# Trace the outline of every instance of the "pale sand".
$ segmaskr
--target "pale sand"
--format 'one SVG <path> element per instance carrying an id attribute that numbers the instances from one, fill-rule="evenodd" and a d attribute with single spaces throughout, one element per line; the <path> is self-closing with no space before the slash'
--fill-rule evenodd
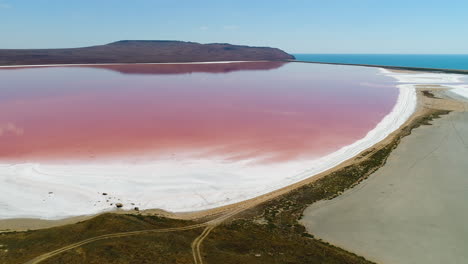
<path id="1" fill-rule="evenodd" d="M 434 121 L 432 126 L 423 126 L 414 130 L 412 134 L 402 139 L 401 143 L 391 154 L 386 164 L 364 182 L 335 199 L 316 203 L 306 209 L 302 222 L 310 233 L 326 241 L 374 261 L 381 263 L 468 263 L 468 255 L 468 169 L 468 105 L 450 100 L 433 99 L 427 101 L 427 106 L 457 110 Z M 447 91 L 431 89 L 436 97 L 444 97 Z"/>

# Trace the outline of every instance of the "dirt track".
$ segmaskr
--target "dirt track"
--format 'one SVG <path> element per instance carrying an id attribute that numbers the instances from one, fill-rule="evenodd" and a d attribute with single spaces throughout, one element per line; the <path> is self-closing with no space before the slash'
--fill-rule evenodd
<path id="1" fill-rule="evenodd" d="M 56 255 L 64 252 L 81 246 L 87 244 L 104 239 L 117 238 L 136 235 L 146 234 L 150 233 L 154 233 L 171 232 L 189 230 L 199 228 L 208 225 L 208 223 L 199 224 L 183 227 L 174 228 L 156 229 L 145 230 L 137 231 L 123 232 L 103 235 L 91 238 L 75 243 L 69 245 L 61 248 L 41 255 L 25 263 L 26 264 L 34 264 L 39 263 Z"/>
<path id="2" fill-rule="evenodd" d="M 24 263 L 25 264 L 36 264 L 48 259 L 54 256 L 75 248 L 97 241 L 107 239 L 124 237 L 144 234 L 153 233 L 174 232 L 195 229 L 205 227 L 202 233 L 193 241 L 191 245 L 195 264 L 202 264 L 203 260 L 200 249 L 203 241 L 215 227 L 222 223 L 222 222 L 243 211 L 247 208 L 244 207 L 240 207 L 235 210 L 226 213 L 215 219 L 208 221 L 204 223 L 181 227 L 174 228 L 154 229 L 136 231 L 124 232 L 109 234 L 98 236 L 91 238 L 75 243 L 69 245 L 47 253 L 41 255 L 31 260 Z"/>

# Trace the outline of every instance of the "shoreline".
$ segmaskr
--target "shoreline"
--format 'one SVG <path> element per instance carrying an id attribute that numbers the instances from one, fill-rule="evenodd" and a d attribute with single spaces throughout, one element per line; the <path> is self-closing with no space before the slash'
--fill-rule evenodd
<path id="1" fill-rule="evenodd" d="M 370 153 L 374 153 L 383 148 L 392 141 L 410 124 L 419 118 L 427 114 L 424 103 L 424 95 L 418 91 L 417 96 L 418 97 L 417 108 L 414 112 L 399 129 L 393 132 L 384 139 L 350 159 L 349 159 L 338 165 L 323 172 L 295 183 L 279 189 L 247 200 L 210 209 L 197 211 L 175 213 L 166 211 L 159 209 L 154 209 L 142 210 L 137 212 L 133 210 L 124 210 L 118 209 L 113 211 L 90 215 L 77 216 L 58 220 L 46 220 L 34 218 L 16 218 L 0 220 L 0 232 L 23 231 L 54 227 L 80 222 L 106 213 L 127 214 L 156 215 L 176 219 L 201 221 L 207 219 L 211 219 L 235 209 L 244 208 L 251 208 L 263 203 L 274 199 L 285 194 L 316 181 L 337 171 L 361 161 L 362 156 L 366 156 Z M 21 226 L 14 226 L 19 222 Z"/>
<path id="2" fill-rule="evenodd" d="M 141 213 L 146 214 L 151 214 L 155 213 L 161 215 L 174 218 L 187 219 L 194 219 L 206 217 L 224 212 L 233 208 L 241 206 L 250 206 L 253 204 L 257 204 L 278 196 L 303 185 L 314 181 L 334 171 L 351 164 L 358 160 L 361 154 L 370 151 L 374 151 L 383 145 L 402 129 L 407 124 L 424 113 L 421 108 L 422 95 L 418 91 L 417 108 L 397 129 L 385 136 L 380 140 L 361 151 L 355 153 L 349 158 L 336 165 L 316 174 L 304 178 L 296 182 L 246 200 L 231 204 L 219 206 L 214 208 L 192 212 L 186 212 L 172 213 L 157 209 L 142 210 Z M 414 85 L 402 84 L 404 85 L 398 85 L 400 90 L 405 88 L 408 92 L 412 88 L 416 94 L 416 90 L 421 90 Z M 68 218 L 60 220 L 48 221 L 55 223 L 46 227 L 62 225 L 71 222 L 66 222 Z M 49 220 L 40 220 L 33 218 L 26 219 L 20 219 L 25 223 L 30 221 L 31 227 L 34 226 L 34 221 L 41 222 L 46 222 Z M 14 222 L 14 218 L 7 220 L 0 220 L 0 229 L 12 229 L 10 228 L 5 228 L 5 222 Z M 92 215 L 73 217 L 78 221 L 91 218 L 97 215 Z M 110 212 L 125 213 L 134 213 L 134 211 L 117 210 Z"/>
<path id="3" fill-rule="evenodd" d="M 466 164 L 463 159 L 466 153 L 466 124 L 468 104 L 466 98 L 459 100 L 450 96 L 450 90 L 445 87 L 429 87 L 421 89 L 427 98 L 424 107 L 428 109 L 438 109 L 450 112 L 430 122 L 430 126 L 423 126 L 415 130 L 398 144 L 389 156 L 385 166 L 371 174 L 367 179 L 355 187 L 346 190 L 339 196 L 332 199 L 322 200 L 307 206 L 300 221 L 309 233 L 334 245 L 353 252 L 373 261 L 387 263 L 439 263 L 443 260 L 451 259 L 450 263 L 457 263 L 467 256 L 462 254 L 465 237 L 460 233 L 467 215 L 462 213 L 454 220 L 448 216 L 464 211 L 464 189 Z M 443 233 L 452 236 L 441 236 L 439 241 L 430 239 Z M 419 246 L 418 241 L 431 241 Z M 434 254 L 427 255 L 428 250 Z"/>
<path id="4" fill-rule="evenodd" d="M 73 224 L 93 218 L 106 213 L 119 214 L 127 214 L 154 215 L 176 219 L 198 221 L 203 221 L 209 219 L 213 219 L 220 215 L 233 210 L 241 208 L 252 208 L 268 201 L 272 200 L 299 188 L 310 184 L 346 167 L 359 163 L 362 157 L 376 152 L 385 147 L 397 137 L 409 125 L 421 117 L 425 116 L 428 112 L 426 99 L 422 92 L 418 90 L 417 95 L 418 101 L 416 110 L 411 116 L 398 130 L 393 132 L 383 140 L 368 149 L 363 151 L 354 157 L 346 161 L 339 165 L 321 173 L 275 191 L 252 198 L 238 203 L 226 205 L 206 210 L 180 213 L 173 213 L 158 209 L 154 209 L 142 210 L 137 212 L 132 210 L 119 210 L 91 215 L 86 215 L 67 218 L 59 220 L 43 220 L 35 218 L 22 218 L 6 219 L 0 220 L 0 233 L 42 229 Z M 430 103 L 431 107 L 434 104 Z"/>
<path id="5" fill-rule="evenodd" d="M 363 147 L 357 151 L 351 152 L 347 152 L 349 156 L 345 159 L 340 161 L 333 165 L 318 172 L 304 177 L 291 183 L 287 183 L 282 186 L 275 186 L 267 192 L 257 194 L 253 197 L 228 204 L 220 205 L 203 210 L 180 212 L 170 212 L 159 209 L 154 209 L 140 210 L 144 214 L 151 214 L 155 213 L 161 215 L 174 218 L 185 219 L 196 219 L 218 214 L 231 209 L 245 204 L 256 203 L 270 199 L 290 190 L 294 189 L 308 182 L 313 181 L 327 174 L 331 171 L 336 170 L 351 163 L 362 153 L 380 144 L 392 134 L 398 131 L 416 112 L 410 106 L 411 112 L 406 112 L 407 118 L 398 111 L 397 115 L 402 124 L 393 122 L 393 125 L 398 124 L 396 128 L 386 134 L 380 133 L 380 137 L 374 138 L 375 142 L 369 143 L 369 141 L 365 142 L 366 137 L 353 143 L 352 145 L 357 144 L 367 143 L 367 146 Z M 15 229 L 13 226 L 16 222 L 17 227 L 16 230 L 23 229 L 36 229 L 62 225 L 80 221 L 91 218 L 104 212 L 96 214 L 69 217 L 57 220 L 47 220 L 35 218 L 13 218 L 0 220 L 0 230 Z M 393 110 L 384 119 L 388 119 L 391 114 L 395 115 L 395 109 L 401 101 L 408 102 L 409 94 L 414 96 L 413 100 L 416 100 L 416 93 L 414 88 L 398 85 L 397 88 L 400 89 L 400 94 Z M 119 213 L 139 213 L 132 210 L 114 210 L 106 212 Z M 350 149 L 349 145 L 339 150 L 345 152 Z M 375 133 L 376 127 L 367 134 Z M 400 108 L 404 113 L 407 108 Z M 415 101 L 413 107 L 417 107 Z M 407 107 L 409 105 L 403 104 Z M 383 123 L 383 120 L 379 124 Z"/>
<path id="6" fill-rule="evenodd" d="M 468 75 L 468 70 L 455 69 L 433 68 L 418 67 L 400 66 L 379 65 L 375 64 L 359 64 L 343 63 L 323 62 L 313 61 L 291 60 L 251 60 L 249 61 L 211 61 L 203 62 L 205 61 L 191 62 L 157 62 L 153 63 L 149 62 L 145 63 L 90 63 L 68 64 L 44 64 L 22 65 L 0 65 L 0 68 L 12 68 L 55 67 L 80 66 L 84 66 L 127 65 L 135 65 L 140 64 L 144 65 L 173 64 L 202 64 L 225 63 L 233 63 L 256 62 L 294 62 L 301 63 L 322 64 L 333 65 L 354 66 L 363 67 L 380 68 L 387 69 L 395 71 L 402 70 L 406 70 L 416 72 L 424 72 L 447 73 Z"/>
<path id="7" fill-rule="evenodd" d="M 201 62 L 178 62 L 156 63 L 93 63 L 71 64 L 54 64 L 32 65 L 0 65 L 0 69 L 3 68 L 32 68 L 53 67 L 62 67 L 85 66 L 101 66 L 124 65 L 155 65 L 178 64 L 216 64 L 237 63 L 260 62 L 271 62 L 264 60 L 256 60 L 254 61 L 223 61 Z M 278 62 L 276 61 L 270 61 L 273 62 Z"/>
<path id="8" fill-rule="evenodd" d="M 260 244 L 260 248 L 253 251 L 265 256 L 270 256 L 301 263 L 305 260 L 309 262 L 323 261 L 323 257 L 317 258 L 314 254 L 324 255 L 333 262 L 373 263 L 360 256 L 317 239 L 307 233 L 304 227 L 298 222 L 304 209 L 308 206 L 320 200 L 328 200 L 357 185 L 385 164 L 388 156 L 397 145 L 417 127 L 429 125 L 429 122 L 451 111 L 437 110 L 437 102 L 442 101 L 432 97 L 425 89 L 418 92 L 420 116 L 407 123 L 400 132 L 396 133 L 384 144 L 378 148 L 363 153 L 349 165 L 325 175 L 319 179 L 304 184 L 268 199 L 253 201 L 249 204 L 242 204 L 206 218 L 193 221 L 178 220 L 151 214 L 106 214 L 75 224 L 38 231 L 4 234 L 6 241 L 6 247 L 11 252 L 6 259 L 24 262 L 32 260 L 47 259 L 53 256 L 63 261 L 70 259 L 71 250 L 78 245 L 93 243 L 93 248 L 100 248 L 104 245 L 119 245 L 123 242 L 119 239 L 99 242 L 117 236 L 128 236 L 125 243 L 138 243 L 145 235 L 137 235 L 131 231 L 139 230 L 138 234 L 150 234 L 168 226 L 172 227 L 208 225 L 203 232 L 197 232 L 198 237 L 177 232 L 170 235 L 192 241 L 192 251 L 198 255 L 202 253 L 209 262 L 245 257 L 245 253 L 238 251 L 246 242 Z M 196 249 L 203 243 L 199 239 L 209 235 L 209 239 L 205 240 L 202 252 Z M 216 245 L 224 245 L 221 252 Z M 69 234 L 63 239 L 59 239 L 64 233 Z M 42 243 L 29 243 L 32 241 L 42 241 Z M 84 259 L 75 254 L 73 258 Z M 226 248 L 226 238 L 230 241 Z M 148 226 L 148 222 L 155 223 Z M 85 253 L 89 254 L 84 246 Z M 172 251 L 167 251 L 172 256 Z"/>
<path id="9" fill-rule="evenodd" d="M 171 211 L 167 214 L 180 215 L 184 215 L 189 214 L 194 211 L 201 212 L 245 202 L 256 197 L 271 193 L 309 178 L 314 178 L 315 176 L 327 171 L 351 159 L 360 153 L 373 146 L 398 129 L 414 112 L 416 105 L 416 93 L 414 87 L 406 85 L 395 85 L 399 92 L 398 97 L 392 110 L 371 130 L 362 138 L 329 154 L 318 159 L 303 162 L 301 166 L 307 168 L 298 173 L 283 176 L 277 181 L 262 188 L 256 187 L 243 192 L 233 191 L 229 194 L 222 194 L 216 193 L 215 201 L 206 201 L 198 204 L 193 201 L 189 204 L 169 204 L 166 208 L 158 209 L 159 210 Z M 100 203 L 97 207 L 86 207 L 88 212 L 81 215 L 63 215 L 67 212 L 65 207 L 57 209 L 65 208 L 61 215 L 56 215 L 40 216 L 40 218 L 9 217 L 1 220 L 5 222 L 9 219 L 35 219 L 56 221 L 61 219 L 65 220 L 70 217 L 78 217 L 87 218 L 93 215 L 114 211 L 116 207 L 103 207 L 104 203 Z M 22 176 L 21 180 L 29 184 L 32 182 L 27 178 L 36 178 L 42 175 L 48 175 L 52 173 L 45 169 L 41 170 L 38 164 L 15 164 L 11 170 L 22 170 L 31 171 L 28 175 L 32 173 L 37 177 L 27 176 Z M 115 203 L 121 202 L 125 205 L 122 209 L 129 210 L 139 206 L 139 210 L 155 210 L 149 208 L 162 208 L 157 206 L 147 206 L 141 205 L 146 201 L 123 200 L 126 196 L 122 195 L 117 199 L 110 200 Z M 46 186 L 46 181 L 38 181 L 35 185 L 42 186 Z M 103 199 L 102 194 L 94 194 L 93 199 Z M 60 169 L 65 166 L 56 166 L 61 175 L 67 171 Z M 84 168 L 86 172 L 87 167 L 77 167 L 79 171 Z M 0 164 L 4 167 L 12 164 Z M 195 196 L 189 192 L 188 197 Z M 52 190 L 42 190 L 46 193 Z M 143 172 L 151 168 L 147 167 Z M 75 211 L 81 209 L 75 207 Z M 48 168 L 44 164 L 43 168 Z M 286 166 L 293 163 L 289 162 Z M 47 195 L 44 199 L 48 199 Z"/>
<path id="10" fill-rule="evenodd" d="M 340 63 L 326 62 L 310 61 L 288 60 L 285 61 L 294 62 L 304 63 L 323 64 L 335 65 L 352 66 L 370 67 L 377 68 L 383 68 L 393 70 L 406 70 L 420 72 L 432 72 L 443 73 L 464 74 L 468 74 L 468 70 L 453 69 L 433 68 L 418 67 L 398 66 L 381 65 L 369 64 L 362 64 Z"/>

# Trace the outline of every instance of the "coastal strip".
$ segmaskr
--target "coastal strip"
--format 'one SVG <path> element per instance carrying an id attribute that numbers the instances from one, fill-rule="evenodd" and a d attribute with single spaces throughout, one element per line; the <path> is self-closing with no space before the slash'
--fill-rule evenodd
<path id="1" fill-rule="evenodd" d="M 380 65 L 372 64 L 360 64 L 342 63 L 324 62 L 310 61 L 290 60 L 286 60 L 286 61 L 303 63 L 324 64 L 334 65 L 355 66 L 361 66 L 366 67 L 381 68 L 393 70 L 405 70 L 423 72 L 429 72 L 446 73 L 467 74 L 468 74 L 468 70 L 453 69 L 431 68 L 419 67 L 397 66 Z"/>

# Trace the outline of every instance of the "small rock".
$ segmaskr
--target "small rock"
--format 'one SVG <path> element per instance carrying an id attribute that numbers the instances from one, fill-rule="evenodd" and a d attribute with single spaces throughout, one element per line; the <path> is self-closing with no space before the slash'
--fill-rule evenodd
<path id="1" fill-rule="evenodd" d="M 261 254 L 255 254 L 255 257 L 261 257 Z"/>
<path id="2" fill-rule="evenodd" d="M 135 211 L 139 211 L 139 207 L 135 207 L 134 209 Z"/>
<path id="3" fill-rule="evenodd" d="M 116 203 L 116 207 L 119 208 L 123 207 L 123 204 L 121 203 Z"/>
<path id="4" fill-rule="evenodd" d="M 107 195 L 107 193 L 102 193 L 102 195 Z"/>
<path id="5" fill-rule="evenodd" d="M 53 194 L 53 192 L 48 192 L 48 194 Z"/>

